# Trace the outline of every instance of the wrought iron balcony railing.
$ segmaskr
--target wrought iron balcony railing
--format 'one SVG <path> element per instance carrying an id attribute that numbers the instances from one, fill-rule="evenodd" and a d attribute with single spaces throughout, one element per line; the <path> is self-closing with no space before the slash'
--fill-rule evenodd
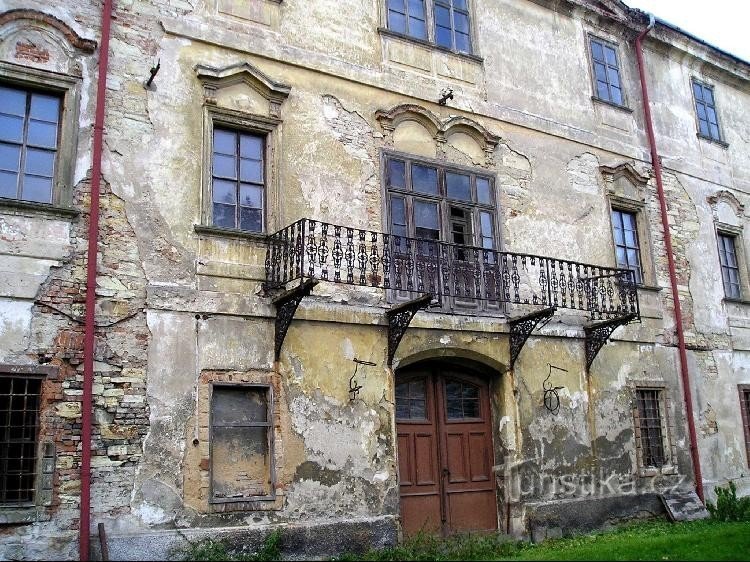
<path id="1" fill-rule="evenodd" d="M 581 263 L 562 259 L 458 245 L 439 241 L 410 238 L 331 224 L 309 219 L 302 219 L 268 237 L 268 249 L 266 257 L 266 288 L 280 288 L 293 281 L 308 279 L 391 290 L 395 300 L 428 293 L 441 304 L 456 307 L 476 307 L 479 302 L 485 307 L 499 309 L 504 304 L 562 308 L 584 311 L 589 314 L 591 320 L 607 320 L 628 316 L 639 317 L 639 306 L 634 274 L 631 270 Z"/>

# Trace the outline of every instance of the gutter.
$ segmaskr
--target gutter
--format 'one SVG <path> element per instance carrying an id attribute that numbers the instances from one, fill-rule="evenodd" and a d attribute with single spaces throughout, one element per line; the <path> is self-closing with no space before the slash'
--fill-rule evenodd
<path id="1" fill-rule="evenodd" d="M 95 322 L 96 282 L 99 224 L 99 207 L 106 85 L 108 65 L 110 30 L 112 15 L 112 0 L 104 0 L 102 12 L 101 40 L 99 52 L 96 106 L 94 128 L 88 238 L 85 314 L 84 341 L 84 372 L 82 406 L 81 454 L 80 477 L 81 482 L 79 536 L 79 557 L 82 562 L 90 559 L 91 446 L 93 369 L 95 345 Z"/>
<path id="2" fill-rule="evenodd" d="M 657 186 L 657 192 L 660 205 L 661 217 L 667 256 L 679 351 L 682 386 L 690 441 L 690 450 L 694 474 L 696 492 L 700 500 L 704 502 L 703 484 L 692 403 L 692 397 L 680 301 L 678 291 L 676 271 L 665 197 L 663 187 L 661 162 L 656 145 L 645 73 L 645 64 L 642 51 L 642 40 L 655 25 L 654 15 L 649 14 L 649 24 L 636 38 L 635 47 L 643 99 L 643 106 L 652 162 Z"/>

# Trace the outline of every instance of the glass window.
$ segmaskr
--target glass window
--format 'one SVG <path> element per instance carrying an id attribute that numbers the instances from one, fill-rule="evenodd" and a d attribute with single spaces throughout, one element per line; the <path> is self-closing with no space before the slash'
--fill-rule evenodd
<path id="1" fill-rule="evenodd" d="M 421 378 L 401 383 L 396 385 L 396 418 L 402 420 L 427 420 L 426 407 L 426 390 L 425 379 Z"/>
<path id="2" fill-rule="evenodd" d="M 213 386 L 211 401 L 211 477 L 212 501 L 241 501 L 250 497 L 271 496 L 273 492 L 271 462 L 271 414 L 272 410 L 269 389 L 265 387 L 231 386 Z"/>
<path id="3" fill-rule="evenodd" d="M 748 465 L 750 465 L 750 385 L 739 385 L 740 398 L 741 418 L 742 419 L 745 436 L 747 459 Z"/>
<path id="4" fill-rule="evenodd" d="M 265 138 L 261 136 L 242 132 L 216 128 L 213 135 L 212 178 L 212 214 L 214 226 L 253 232 L 262 232 L 264 227 L 265 174 L 264 161 Z"/>
<path id="5" fill-rule="evenodd" d="M 643 277 L 641 265 L 639 242 L 638 241 L 636 217 L 635 213 L 612 209 L 612 223 L 615 246 L 617 266 L 626 269 L 630 269 L 634 272 L 636 283 L 643 284 Z"/>
<path id="6" fill-rule="evenodd" d="M 636 393 L 640 431 L 640 446 L 642 453 L 642 459 L 644 467 L 660 467 L 666 464 L 662 425 L 661 402 L 661 391 L 657 389 L 637 389 Z"/>
<path id="7" fill-rule="evenodd" d="M 424 0 L 388 0 L 388 28 L 392 31 L 425 40 L 427 39 L 427 31 L 426 16 Z"/>
<path id="8" fill-rule="evenodd" d="M 0 504 L 22 504 L 34 502 L 37 460 L 40 392 L 42 383 L 40 378 L 1 376 L 0 381 Z"/>
<path id="9" fill-rule="evenodd" d="M 722 278 L 726 297 L 738 299 L 741 297 L 739 267 L 737 256 L 734 236 L 721 233 L 719 233 L 718 238 L 720 265 L 722 274 Z"/>
<path id="10" fill-rule="evenodd" d="M 619 67 L 616 46 L 597 38 L 590 38 L 591 52 L 595 85 L 595 94 L 597 98 L 619 105 L 623 105 L 624 101 L 621 86 L 619 72 Z"/>
<path id="11" fill-rule="evenodd" d="M 698 121 L 698 131 L 701 136 L 714 140 L 721 140 L 713 93 L 713 87 L 693 81 L 693 90 Z"/>
<path id="12" fill-rule="evenodd" d="M 43 203 L 52 203 L 59 135 L 61 108 L 61 98 L 51 94 L 7 86 L 0 86 L 0 197 Z"/>
<path id="13" fill-rule="evenodd" d="M 446 417 L 451 420 L 456 420 L 468 418 L 480 418 L 481 416 L 479 401 L 480 397 L 479 388 L 475 385 L 459 381 L 446 381 L 445 387 L 446 401 Z"/>
<path id="14" fill-rule="evenodd" d="M 470 34 L 470 17 L 466 0 L 434 0 L 433 7 L 433 13 L 435 28 L 435 42 L 439 45 L 459 52 L 472 53 Z"/>

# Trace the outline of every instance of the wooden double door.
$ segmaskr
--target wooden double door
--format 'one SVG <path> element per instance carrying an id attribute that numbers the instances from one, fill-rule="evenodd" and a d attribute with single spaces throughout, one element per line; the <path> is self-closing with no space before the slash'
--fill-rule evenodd
<path id="1" fill-rule="evenodd" d="M 397 426 L 401 516 L 404 533 L 408 536 L 421 530 L 445 535 L 458 532 L 493 530 L 497 528 L 496 487 L 492 470 L 494 457 L 492 443 L 489 389 L 486 379 L 460 367 L 432 364 L 398 372 L 396 382 L 396 422 Z"/>

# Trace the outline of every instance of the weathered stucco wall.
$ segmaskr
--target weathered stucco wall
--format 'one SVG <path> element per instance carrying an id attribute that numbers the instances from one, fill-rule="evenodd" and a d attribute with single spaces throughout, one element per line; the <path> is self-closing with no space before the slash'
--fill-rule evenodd
<path id="1" fill-rule="evenodd" d="M 346 549 L 335 531 L 345 525 L 364 543 L 393 542 L 398 529 L 399 505 L 394 388 L 397 368 L 428 358 L 450 357 L 480 362 L 491 372 L 493 441 L 500 531 L 541 538 L 615 519 L 660 512 L 656 494 L 671 488 L 691 489 L 692 477 L 667 264 L 656 189 L 649 162 L 633 42 L 638 19 L 615 21 L 594 6 L 512 0 L 471 3 L 476 56 L 461 56 L 384 32 L 384 2 L 206 1 L 116 1 L 108 81 L 99 256 L 91 524 L 104 523 L 118 557 L 164 557 L 200 537 L 254 531 L 258 540 L 274 526 L 283 526 L 301 545 L 318 541 Z M 508 317 L 501 311 L 477 315 L 418 312 L 399 347 L 393 368 L 387 367 L 386 293 L 323 282 L 300 304 L 278 360 L 274 361 L 274 306 L 263 292 L 265 247 L 262 237 L 207 230 L 210 125 L 215 115 L 248 116 L 268 127 L 266 233 L 271 233 L 303 217 L 386 232 L 383 154 L 400 153 L 481 170 L 495 178 L 499 248 L 609 266 L 615 265 L 610 212 L 617 197 L 638 203 L 644 283 L 639 291 L 641 322 L 620 328 L 586 371 L 582 314 L 560 314 L 531 337 L 511 370 Z M 750 383 L 748 303 L 724 300 L 716 241 L 716 225 L 744 226 L 750 185 L 749 68 L 659 27 L 646 42 L 646 57 L 685 324 L 704 481 L 710 487 L 734 479 L 744 494 L 750 487 L 736 385 Z M 43 384 L 40 442 L 56 446 L 53 485 L 24 526 L 4 526 L 0 507 L 0 555 L 10 558 L 74 558 L 78 523 L 83 312 L 96 52 L 77 49 L 55 23 L 20 20 L 0 26 L 1 61 L 20 67 L 53 71 L 73 77 L 79 97 L 70 204 L 63 210 L 0 205 L 0 364 L 53 367 Z M 275 393 L 272 420 L 275 499 L 238 505 L 210 503 L 210 388 L 220 382 L 268 385 Z M 634 400 L 637 384 L 664 389 L 669 465 L 654 473 L 641 468 Z M 588 34 L 617 43 L 626 110 L 592 100 Z M 693 76 L 713 83 L 725 146 L 696 138 L 691 85 Z M 46 2 L 32 8 L 57 19 L 81 38 L 99 41 L 99 6 Z M 557 416 L 543 408 L 544 388 L 551 364 L 561 400 Z M 53 37 L 47 58 L 16 47 L 35 33 Z M 350 401 L 349 384 L 357 358 L 376 364 L 358 368 L 359 397 Z M 156 60 L 162 65 L 151 89 L 142 86 Z M 447 106 L 436 103 L 444 87 L 454 89 Z M 566 522 L 568 508 L 591 514 Z M 3 8 L 30 8 L 26 3 L 7 0 Z M 738 234 L 750 249 L 747 228 Z"/>

